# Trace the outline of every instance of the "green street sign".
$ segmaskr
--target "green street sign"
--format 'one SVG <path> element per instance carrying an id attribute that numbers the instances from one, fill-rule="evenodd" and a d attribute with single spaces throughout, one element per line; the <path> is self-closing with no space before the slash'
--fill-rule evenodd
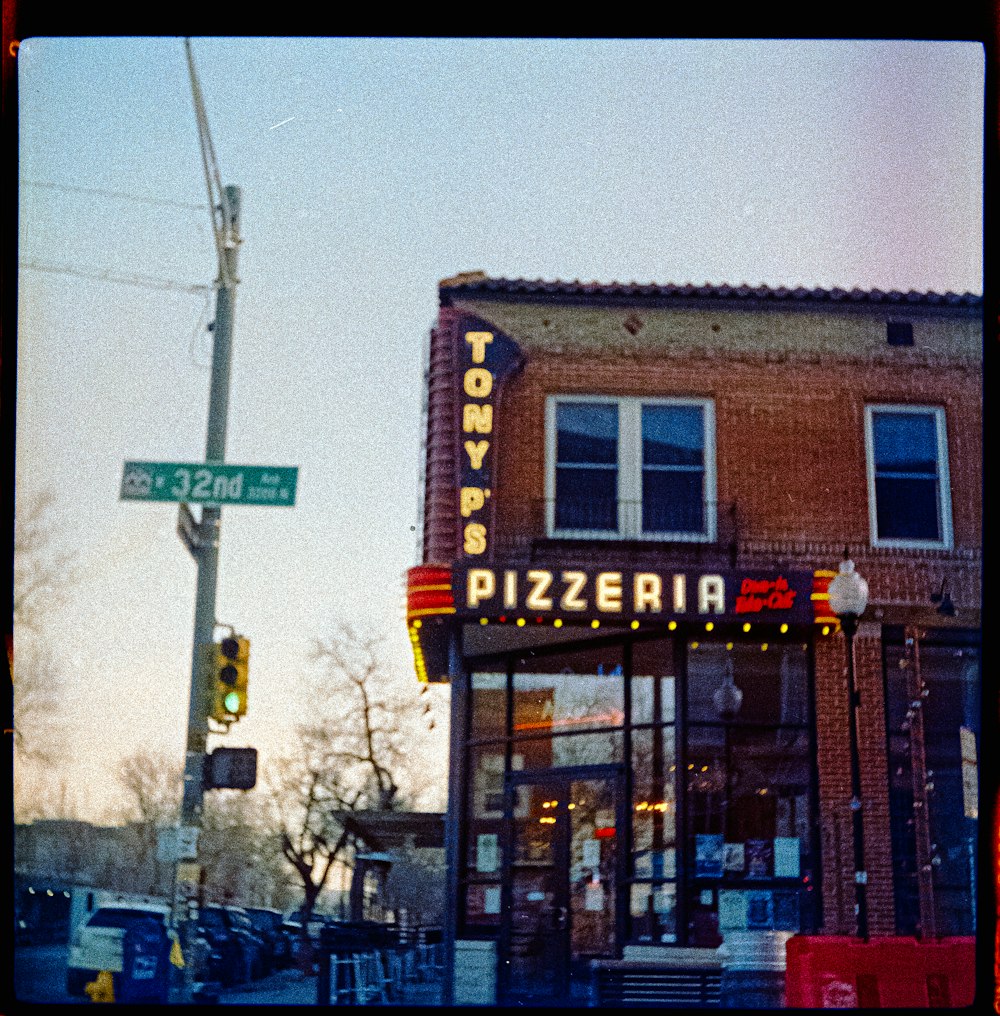
<path id="1" fill-rule="evenodd" d="M 183 502 L 216 505 L 260 505 L 293 506 L 295 499 L 298 467 L 232 465 L 220 463 L 163 463 L 126 461 L 124 467 L 120 496 L 123 500 Z"/>

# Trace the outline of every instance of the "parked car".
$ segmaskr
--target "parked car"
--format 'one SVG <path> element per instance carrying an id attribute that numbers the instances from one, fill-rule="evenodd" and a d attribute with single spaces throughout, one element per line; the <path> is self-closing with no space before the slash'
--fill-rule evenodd
<path id="1" fill-rule="evenodd" d="M 244 908 L 259 936 L 263 939 L 266 949 L 269 969 L 283 969 L 291 963 L 291 944 L 288 936 L 283 929 L 283 917 L 280 911 L 270 908 L 249 907 Z"/>
<path id="2" fill-rule="evenodd" d="M 224 986 L 230 986 L 248 982 L 252 975 L 253 949 L 246 941 L 246 936 L 232 919 L 229 908 L 221 906 L 206 906 L 201 909 L 199 917 L 199 930 L 209 945 L 208 969 L 207 974 L 209 979 Z"/>
<path id="3" fill-rule="evenodd" d="M 123 959 L 123 939 L 125 931 L 142 921 L 153 920 L 170 936 L 174 937 L 174 932 L 168 928 L 169 905 L 144 904 L 139 906 L 120 903 L 112 906 L 100 906 L 73 934 L 68 955 L 67 976 L 67 991 L 73 995 L 85 995 L 85 984 L 95 980 L 98 973 L 103 970 L 118 973 L 122 971 Z"/>
<path id="4" fill-rule="evenodd" d="M 270 973 L 271 965 L 268 947 L 263 937 L 258 931 L 246 910 L 241 907 L 227 906 L 223 908 L 226 912 L 232 929 L 238 939 L 247 959 L 247 969 L 250 979 L 259 979 Z"/>

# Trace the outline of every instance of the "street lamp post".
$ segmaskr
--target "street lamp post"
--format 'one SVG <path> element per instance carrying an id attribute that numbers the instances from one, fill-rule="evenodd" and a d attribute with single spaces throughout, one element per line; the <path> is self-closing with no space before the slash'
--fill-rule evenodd
<path id="1" fill-rule="evenodd" d="M 856 571 L 845 547 L 844 557 L 839 566 L 839 572 L 831 581 L 828 588 L 830 609 L 839 617 L 847 642 L 847 670 L 849 701 L 848 723 L 852 798 L 850 804 L 853 823 L 854 874 L 856 902 L 857 934 L 865 941 L 868 937 L 868 917 L 866 892 L 867 880 L 864 853 L 863 813 L 857 723 L 857 713 L 860 703 L 855 677 L 854 638 L 860 617 L 867 606 L 868 584 Z"/>

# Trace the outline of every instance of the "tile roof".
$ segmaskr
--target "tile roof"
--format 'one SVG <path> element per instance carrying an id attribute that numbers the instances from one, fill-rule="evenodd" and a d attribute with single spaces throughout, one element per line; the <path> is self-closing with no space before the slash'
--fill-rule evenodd
<path id="1" fill-rule="evenodd" d="M 532 296 L 679 299 L 765 300 L 801 303 L 866 303 L 981 308 L 982 296 L 968 292 L 963 294 L 870 289 L 872 290 L 832 288 L 778 287 L 722 284 L 718 285 L 613 283 L 490 278 L 481 272 L 466 272 L 441 281 L 439 287 L 442 304 L 457 296 L 521 295 Z"/>

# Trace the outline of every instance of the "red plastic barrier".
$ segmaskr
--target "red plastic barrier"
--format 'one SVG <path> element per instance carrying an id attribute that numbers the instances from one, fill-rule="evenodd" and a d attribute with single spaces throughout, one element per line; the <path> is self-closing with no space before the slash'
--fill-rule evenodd
<path id="1" fill-rule="evenodd" d="M 789 938 L 786 944 L 786 1008 L 896 1008 L 963 1007 L 972 1005 L 975 994 L 975 939 L 970 937 L 950 938 L 928 942 L 902 937 L 873 938 L 866 942 L 847 936 L 796 936 Z"/>

